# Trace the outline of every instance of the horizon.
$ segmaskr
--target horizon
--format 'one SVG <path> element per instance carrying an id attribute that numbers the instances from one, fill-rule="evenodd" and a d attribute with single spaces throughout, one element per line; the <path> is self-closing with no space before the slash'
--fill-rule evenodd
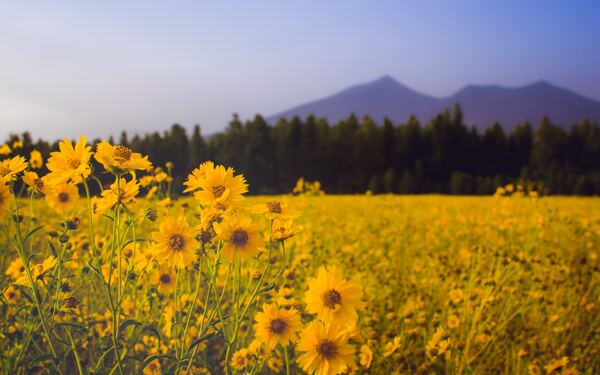
<path id="1" fill-rule="evenodd" d="M 420 93 L 438 98 L 447 97 L 469 85 L 515 88 L 525 86 L 541 80 L 595 101 L 600 101 L 600 50 L 593 48 L 600 29 L 594 19 L 600 4 L 589 1 L 566 3 L 509 2 L 494 4 L 436 2 L 434 7 L 413 3 L 280 3 L 270 1 L 258 4 L 235 3 L 236 13 L 223 4 L 200 4 L 184 1 L 166 5 L 157 3 L 129 4 L 111 3 L 93 4 L 66 1 L 54 4 L 6 2 L 0 5 L 0 51 L 11 58 L 0 60 L 0 121 L 3 125 L 0 136 L 28 131 L 36 138 L 59 139 L 65 136 L 73 138 L 84 132 L 92 138 L 116 137 L 123 128 L 133 135 L 165 130 L 176 122 L 189 130 L 199 123 L 205 135 L 222 131 L 235 112 L 244 120 L 260 114 L 267 118 L 286 110 L 386 76 Z"/>

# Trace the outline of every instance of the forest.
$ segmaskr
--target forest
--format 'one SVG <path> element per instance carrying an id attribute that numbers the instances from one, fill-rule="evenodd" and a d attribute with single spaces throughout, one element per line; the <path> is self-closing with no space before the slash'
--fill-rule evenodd
<path id="1" fill-rule="evenodd" d="M 386 120 L 379 124 L 367 116 L 360 119 L 353 115 L 335 124 L 314 117 L 281 119 L 271 126 L 260 114 L 244 122 L 235 114 L 224 131 L 210 135 L 203 135 L 197 124 L 189 135 L 185 127 L 174 123 L 167 131 L 131 135 L 124 132 L 116 139 L 108 139 L 147 155 L 157 166 L 170 161 L 173 165 L 174 186 L 180 186 L 190 170 L 207 160 L 233 167 L 245 175 L 251 187 L 250 194 L 273 194 L 290 192 L 299 177 L 320 181 L 326 193 L 375 193 L 422 194 L 427 193 L 492 195 L 498 186 L 515 182 L 532 182 L 542 186 L 545 194 L 574 195 L 600 195 L 600 126 L 585 119 L 565 129 L 546 117 L 536 126 L 526 122 L 517 125 L 508 133 L 497 123 L 482 132 L 464 123 L 461 109 L 458 105 L 452 110 L 447 110 L 423 124 L 413 117 L 400 124 Z M 44 140 L 35 141 L 29 133 L 10 136 L 8 143 L 21 139 L 24 146 L 15 153 L 26 155 L 33 149 L 39 150 L 46 158 L 58 145 Z"/>

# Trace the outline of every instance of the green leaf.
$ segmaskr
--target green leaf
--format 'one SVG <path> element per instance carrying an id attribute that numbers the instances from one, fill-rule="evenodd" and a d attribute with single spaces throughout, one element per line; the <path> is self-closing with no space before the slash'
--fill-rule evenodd
<path id="1" fill-rule="evenodd" d="M 28 238 L 36 232 L 45 226 L 45 224 L 43 224 L 33 229 L 25 236 L 23 241 L 26 242 L 27 242 Z"/>
<path id="2" fill-rule="evenodd" d="M 143 362 L 141 367 L 140 368 L 140 374 L 143 373 L 143 369 L 149 364 L 156 359 L 165 358 L 169 358 L 171 359 L 176 358 L 170 355 L 163 355 L 157 354 L 159 355 L 152 355 L 146 358 Z"/>
<path id="3" fill-rule="evenodd" d="M 43 354 L 42 354 L 35 358 L 28 364 L 30 368 L 41 362 L 50 361 L 48 360 L 53 360 L 53 356 L 51 354 L 47 353 Z"/>
<path id="4" fill-rule="evenodd" d="M 126 319 L 122 321 L 120 327 L 119 326 L 119 331 L 124 331 L 127 327 L 132 326 L 130 325 L 139 326 L 143 324 L 133 319 Z"/>
<path id="5" fill-rule="evenodd" d="M 192 350 L 195 347 L 203 342 L 208 340 L 214 337 L 219 336 L 219 334 L 218 332 L 214 332 L 209 334 L 208 334 L 201 337 L 193 341 L 190 345 L 188 349 L 188 352 Z"/>
<path id="6" fill-rule="evenodd" d="M 88 328 L 78 323 L 66 322 L 60 322 L 62 323 L 58 323 L 53 326 L 53 329 L 56 329 L 62 327 L 70 327 L 80 329 L 86 331 L 87 329 Z"/>

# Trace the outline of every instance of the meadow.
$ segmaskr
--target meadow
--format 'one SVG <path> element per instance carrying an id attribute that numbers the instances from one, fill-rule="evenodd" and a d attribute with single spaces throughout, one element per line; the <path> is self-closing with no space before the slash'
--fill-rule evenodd
<path id="1" fill-rule="evenodd" d="M 233 168 L 206 162 L 192 172 L 185 183 L 186 196 L 176 198 L 171 192 L 170 165 L 157 166 L 134 150 L 103 143 L 92 151 L 82 138 L 75 146 L 66 140 L 45 164 L 50 172 L 42 177 L 35 171 L 43 164 L 36 154 L 27 160 L 7 155 L 0 163 L 0 231 L 2 310 L 0 322 L 0 373 L 129 374 L 315 373 L 432 374 L 592 374 L 600 372 L 599 260 L 600 238 L 600 200 L 594 198 L 540 196 L 512 184 L 495 196 L 475 197 L 372 195 L 326 195 L 318 183 L 300 181 L 290 194 L 278 196 L 247 196 L 247 183 Z M 113 174 L 114 182 L 95 197 L 89 191 L 98 173 Z M 19 179 L 27 185 L 16 192 Z"/>

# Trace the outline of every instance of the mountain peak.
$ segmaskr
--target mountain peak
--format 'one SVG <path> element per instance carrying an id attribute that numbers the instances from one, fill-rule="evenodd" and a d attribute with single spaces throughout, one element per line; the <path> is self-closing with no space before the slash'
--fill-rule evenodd
<path id="1" fill-rule="evenodd" d="M 374 81 L 372 82 L 375 83 L 390 83 L 399 84 L 392 76 L 388 75 L 384 75 Z"/>
<path id="2" fill-rule="evenodd" d="M 593 121 L 600 121 L 600 103 L 577 94 L 571 91 L 542 80 L 518 87 L 507 87 L 493 84 L 477 85 L 468 85 L 450 97 L 437 98 L 420 93 L 400 83 L 389 75 L 384 75 L 372 81 L 352 86 L 333 95 L 292 108 L 269 118 L 268 122 L 274 122 L 281 118 L 290 118 L 294 116 L 305 117 L 312 114 L 318 117 L 325 118 L 334 123 L 347 117 L 351 112 L 358 117 L 368 115 L 378 122 L 386 118 L 399 123 L 406 121 L 409 117 L 414 115 L 423 123 L 456 104 L 460 104 L 463 110 L 465 122 L 480 129 L 484 129 L 496 122 L 501 123 L 505 130 L 510 130 L 518 123 L 527 120 L 535 123 L 547 115 L 553 122 L 566 127 L 586 117 Z"/>

